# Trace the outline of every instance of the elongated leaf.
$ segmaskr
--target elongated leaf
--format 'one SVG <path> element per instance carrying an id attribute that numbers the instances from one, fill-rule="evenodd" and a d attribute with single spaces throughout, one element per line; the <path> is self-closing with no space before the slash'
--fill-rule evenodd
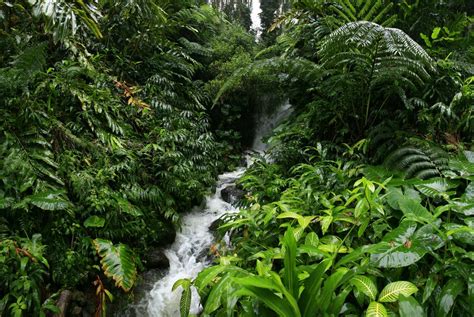
<path id="1" fill-rule="evenodd" d="M 189 315 L 191 303 L 191 295 L 192 297 L 191 288 L 191 281 L 188 279 L 181 279 L 177 281 L 176 281 L 172 288 L 172 291 L 174 291 L 180 286 L 181 286 L 183 290 L 181 295 L 180 304 L 180 313 L 181 317 L 188 317 Z"/>
<path id="2" fill-rule="evenodd" d="M 222 301 L 222 297 L 225 291 L 231 284 L 232 274 L 227 274 L 222 277 L 219 281 L 211 290 L 207 299 L 206 304 L 204 308 L 204 314 L 211 314 L 221 306 Z"/>
<path id="3" fill-rule="evenodd" d="M 296 298 L 298 297 L 298 280 L 296 268 L 296 253 L 297 249 L 296 242 L 293 232 L 292 228 L 289 228 L 286 232 L 283 239 L 283 244 L 285 249 L 284 262 L 284 279 L 285 285 L 293 297 Z"/>
<path id="4" fill-rule="evenodd" d="M 212 266 L 200 272 L 194 282 L 194 284 L 198 290 L 198 291 L 202 297 L 205 287 L 221 273 L 229 269 L 232 266 L 219 265 L 217 266 Z"/>
<path id="5" fill-rule="evenodd" d="M 250 286 L 246 286 L 246 287 L 234 292 L 234 296 L 251 296 L 257 299 L 262 302 L 281 317 L 287 317 L 289 316 L 300 317 L 301 315 L 299 311 L 294 311 L 288 302 L 284 301 L 278 296 L 273 293 L 269 290 Z"/>
<path id="6" fill-rule="evenodd" d="M 127 292 L 132 288 L 136 280 L 137 270 L 134 255 L 127 245 L 122 244 L 114 245 L 110 241 L 103 239 L 95 239 L 93 242 L 99 255 L 101 258 L 100 262 L 103 270 L 106 276 L 114 280 L 116 286 L 121 288 Z"/>
<path id="7" fill-rule="evenodd" d="M 321 293 L 321 296 L 318 302 L 318 309 L 322 312 L 326 312 L 329 306 L 334 295 L 336 289 L 340 286 L 342 281 L 346 274 L 354 274 L 346 268 L 338 268 L 335 273 L 334 273 L 325 280 L 324 286 Z"/>
<path id="8" fill-rule="evenodd" d="M 366 314 L 366 317 L 386 317 L 388 316 L 385 306 L 377 302 L 371 302 L 368 307 Z"/>
<path id="9" fill-rule="evenodd" d="M 330 313 L 334 315 L 334 316 L 338 316 L 341 311 L 342 308 L 348 295 L 349 295 L 352 290 L 352 286 L 349 285 L 332 300 L 330 306 L 330 310 L 329 308 Z"/>
<path id="10" fill-rule="evenodd" d="M 438 278 L 435 274 L 431 274 L 427 280 L 426 285 L 425 283 L 424 291 L 422 299 L 422 303 L 425 303 L 430 297 L 432 293 L 436 287 L 438 283 Z"/>
<path id="11" fill-rule="evenodd" d="M 191 304 L 192 293 L 190 288 L 184 288 L 181 296 L 180 303 L 180 311 L 181 317 L 188 317 L 189 315 Z"/>
<path id="12" fill-rule="evenodd" d="M 410 317 L 417 316 L 421 317 L 425 316 L 424 310 L 423 309 L 419 303 L 411 296 L 406 297 L 402 294 L 399 298 L 399 311 L 400 317 Z"/>
<path id="13" fill-rule="evenodd" d="M 410 282 L 406 281 L 396 281 L 398 282 L 393 282 L 385 286 L 385 287 L 380 294 L 379 299 L 380 302 L 393 302 L 397 301 L 399 296 L 403 295 L 407 297 L 418 291 L 418 289 L 415 285 Z"/>
<path id="14" fill-rule="evenodd" d="M 353 285 L 360 291 L 366 295 L 373 301 L 375 301 L 378 292 L 377 287 L 373 281 L 369 278 L 365 276 L 359 276 L 361 275 L 353 277 L 349 282 Z"/>
<path id="15" fill-rule="evenodd" d="M 316 305 L 313 304 L 317 299 L 318 294 L 320 293 L 321 289 L 322 278 L 325 272 L 331 267 L 332 261 L 331 259 L 325 259 L 312 271 L 309 278 L 305 281 L 304 285 L 304 289 L 298 302 L 300 308 L 302 312 L 302 316 L 306 317 L 315 316 L 317 309 Z"/>
<path id="16" fill-rule="evenodd" d="M 443 288 L 439 297 L 437 313 L 436 314 L 437 317 L 448 316 L 454 305 L 456 301 L 456 299 L 465 289 L 463 281 L 456 279 L 451 279 Z"/>

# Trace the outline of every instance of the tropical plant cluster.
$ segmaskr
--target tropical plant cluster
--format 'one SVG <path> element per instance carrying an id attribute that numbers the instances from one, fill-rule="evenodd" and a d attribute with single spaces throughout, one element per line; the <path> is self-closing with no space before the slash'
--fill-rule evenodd
<path id="1" fill-rule="evenodd" d="M 269 80 L 289 97 L 294 110 L 288 119 L 276 129 L 268 141 L 270 153 L 257 159 L 238 182 L 247 193 L 239 213 L 226 215 L 218 231 L 220 238 L 230 234 L 231 243 L 219 242 L 219 254 L 214 265 L 202 271 L 196 279 L 177 281 L 187 295 L 193 286 L 198 290 L 203 308 L 201 316 L 456 316 L 472 316 L 474 312 L 474 222 L 473 80 L 474 76 L 473 7 L 470 1 L 426 1 L 294 0 L 290 10 L 274 21 L 274 27 L 282 30 L 275 43 L 259 52 L 255 62 L 234 72 L 218 93 L 216 102 L 221 103 L 246 82 L 258 78 Z M 187 316 L 188 312 L 184 304 L 180 315 Z"/>
<path id="2" fill-rule="evenodd" d="M 146 255 L 151 248 L 172 242 L 180 223 L 180 214 L 201 202 L 220 171 L 234 165 L 241 149 L 237 113 L 223 121 L 224 108 L 211 109 L 214 89 L 220 90 L 219 81 L 228 71 L 247 65 L 253 57 L 254 39 L 239 26 L 229 23 L 222 14 L 200 1 L 182 0 L 142 0 L 98 1 L 32 0 L 0 1 L 0 151 L 0 316 L 45 316 L 59 311 L 54 304 L 63 289 L 87 290 L 93 287 L 98 299 L 96 316 L 106 315 L 106 302 L 120 291 L 128 292 L 136 285 L 137 275 L 146 265 Z M 226 50 L 220 41 L 226 34 L 235 51 Z M 250 105 L 244 102 L 241 110 Z"/>

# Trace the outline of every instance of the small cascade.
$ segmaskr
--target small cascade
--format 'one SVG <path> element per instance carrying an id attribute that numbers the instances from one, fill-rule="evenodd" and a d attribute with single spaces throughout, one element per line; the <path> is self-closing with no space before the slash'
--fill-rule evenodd
<path id="1" fill-rule="evenodd" d="M 204 208 L 196 207 L 191 211 L 183 216 L 181 231 L 177 233 L 176 240 L 165 252 L 170 264 L 169 271 L 158 279 L 149 293 L 136 305 L 128 307 L 120 316 L 127 317 L 179 317 L 179 303 L 181 296 L 181 289 L 172 292 L 172 287 L 177 280 L 184 278 L 194 279 L 200 271 L 213 263 L 209 256 L 211 246 L 214 241 L 214 237 L 210 229 L 211 224 L 226 213 L 239 212 L 236 208 L 222 199 L 221 192 L 224 188 L 235 184 L 236 180 L 242 176 L 246 168 L 242 167 L 235 171 L 223 174 L 219 176 L 215 192 L 206 198 Z M 266 147 L 261 138 L 267 137 L 271 132 L 291 111 L 291 106 L 287 101 L 272 115 L 263 117 L 258 121 L 253 151 L 264 153 Z M 202 309 L 197 291 L 193 289 L 191 308 L 191 314 L 198 314 Z M 247 157 L 247 165 L 252 164 L 251 160 Z"/>
<path id="2" fill-rule="evenodd" d="M 256 127 L 254 141 L 252 146 L 252 150 L 259 152 L 264 152 L 267 148 L 267 144 L 263 140 L 271 135 L 272 131 L 286 118 L 287 118 L 292 111 L 291 105 L 287 99 L 275 112 L 269 116 L 260 116 L 256 123 Z"/>

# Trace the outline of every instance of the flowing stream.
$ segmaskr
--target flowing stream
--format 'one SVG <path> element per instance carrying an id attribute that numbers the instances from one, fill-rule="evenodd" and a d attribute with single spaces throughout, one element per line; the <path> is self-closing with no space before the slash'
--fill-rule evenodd
<path id="1" fill-rule="evenodd" d="M 210 261 L 208 257 L 210 247 L 214 239 L 213 234 L 208 230 L 211 224 L 226 212 L 236 212 L 236 209 L 221 198 L 221 190 L 226 187 L 233 184 L 244 172 L 244 167 L 232 172 L 223 174 L 219 176 L 218 185 L 214 194 L 206 198 L 206 204 L 204 210 L 200 210 L 197 208 L 183 217 L 183 224 L 182 231 L 177 233 L 176 239 L 173 244 L 165 253 L 169 260 L 170 264 L 170 268 L 168 274 L 156 283 L 149 295 L 147 307 L 147 311 L 150 316 L 165 317 L 172 317 L 179 316 L 179 301 L 181 294 L 181 290 L 171 291 L 173 285 L 178 279 L 185 278 L 195 278 L 201 270 L 210 265 Z M 196 314 L 200 312 L 199 297 L 195 289 L 193 291 L 191 309 L 191 314 Z"/>
<path id="2" fill-rule="evenodd" d="M 237 212 L 238 210 L 222 199 L 221 192 L 224 188 L 235 184 L 236 180 L 245 172 L 246 167 L 241 167 L 234 171 L 222 174 L 218 178 L 216 191 L 205 199 L 205 208 L 196 207 L 191 211 L 183 216 L 182 223 L 182 230 L 178 232 L 175 241 L 165 252 L 170 264 L 169 271 L 155 282 L 152 289 L 138 304 L 128 308 L 121 316 L 179 317 L 179 302 L 181 295 L 181 287 L 172 293 L 172 286 L 178 280 L 184 278 L 194 279 L 200 271 L 209 266 L 212 262 L 209 256 L 211 247 L 215 239 L 209 228 L 212 223 L 224 214 L 230 212 Z M 286 102 L 279 107 L 273 114 L 267 115 L 263 114 L 257 122 L 253 151 L 262 152 L 266 149 L 262 138 L 268 136 L 275 127 L 289 114 L 291 106 Z M 199 302 L 200 298 L 197 291 L 193 289 L 191 308 L 191 314 L 198 314 L 202 309 Z"/>

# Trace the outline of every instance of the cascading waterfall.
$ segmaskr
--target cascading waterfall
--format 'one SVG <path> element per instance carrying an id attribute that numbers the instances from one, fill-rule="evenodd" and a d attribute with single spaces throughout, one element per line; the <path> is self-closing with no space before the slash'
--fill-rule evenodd
<path id="1" fill-rule="evenodd" d="M 255 33 L 256 35 L 256 39 L 259 39 L 261 35 L 261 22 L 260 13 L 262 12 L 261 7 L 260 0 L 251 0 L 251 19 L 252 23 L 251 28 Z"/>
<path id="2" fill-rule="evenodd" d="M 209 228 L 213 222 L 226 213 L 239 211 L 230 204 L 224 201 L 221 196 L 221 191 L 225 188 L 234 184 L 237 179 L 245 172 L 245 168 L 241 167 L 235 171 L 223 174 L 219 176 L 215 193 L 206 198 L 206 203 L 204 208 L 195 207 L 192 211 L 185 215 L 182 220 L 182 230 L 177 233 L 176 240 L 165 252 L 170 264 L 169 270 L 165 276 L 158 280 L 145 298 L 137 305 L 128 308 L 121 316 L 179 317 L 179 302 L 181 295 L 181 289 L 172 292 L 172 286 L 178 280 L 184 278 L 194 279 L 203 269 L 212 263 L 209 257 L 210 248 L 215 239 Z M 263 152 L 266 146 L 261 139 L 268 135 L 291 111 L 289 102 L 285 102 L 271 115 L 262 117 L 256 122 L 257 126 L 253 151 Z M 191 314 L 197 314 L 201 311 L 198 292 L 193 289 L 191 308 Z"/>

